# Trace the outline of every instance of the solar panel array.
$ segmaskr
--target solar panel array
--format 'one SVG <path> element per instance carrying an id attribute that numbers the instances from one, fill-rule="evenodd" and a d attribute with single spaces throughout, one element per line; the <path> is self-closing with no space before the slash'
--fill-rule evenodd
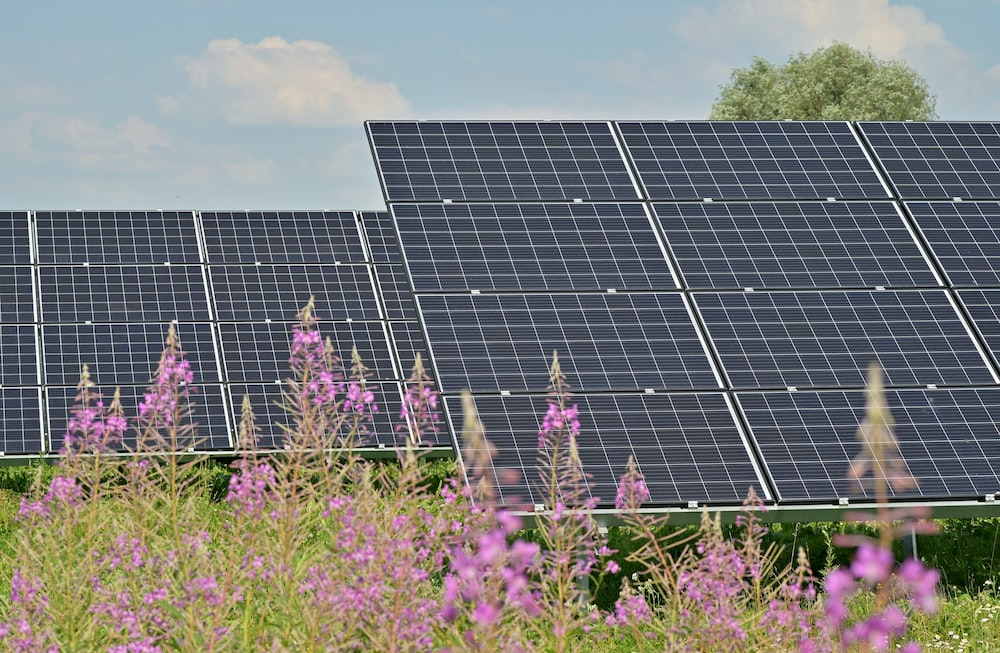
<path id="1" fill-rule="evenodd" d="M 1000 430 L 996 427 L 1000 396 L 1000 133 L 993 123 L 707 122 L 420 122 L 367 122 L 369 139 L 401 248 L 398 260 L 416 297 L 416 321 L 426 338 L 453 435 L 461 424 L 460 390 L 470 389 L 496 451 L 492 461 L 505 503 L 544 502 L 535 482 L 538 431 L 548 385 L 547 367 L 555 349 L 581 411 L 580 456 L 603 506 L 610 503 L 630 455 L 647 478 L 653 505 L 739 504 L 750 486 L 777 503 L 825 503 L 872 498 L 872 487 L 847 481 L 848 466 L 861 452 L 855 436 L 864 408 L 866 369 L 873 359 L 882 363 L 903 459 L 919 485 L 898 495 L 924 499 L 979 499 L 1000 492 Z"/>
<path id="2" fill-rule="evenodd" d="M 412 324 L 416 317 L 412 295 L 400 263 L 392 230 L 369 242 L 360 214 L 353 212 L 286 212 L 42 211 L 0 213 L 0 419 L 3 423 L 0 450 L 4 455 L 36 455 L 60 450 L 83 364 L 107 401 L 119 385 L 126 414 L 134 416 L 158 364 L 168 326 L 172 321 L 194 373 L 194 419 L 198 424 L 198 438 L 180 445 L 197 451 L 226 452 L 238 447 L 236 426 L 244 393 L 249 396 L 261 428 L 260 447 L 282 448 L 282 426 L 295 421 L 281 409 L 283 383 L 291 374 L 289 352 L 293 325 L 302 306 L 313 296 L 321 334 L 330 338 L 345 375 L 350 373 L 352 349 L 356 345 L 382 409 L 362 437 L 364 447 L 393 446 L 397 439 L 392 425 L 401 407 L 402 381 L 408 373 L 390 339 L 391 324 Z M 363 219 L 387 225 L 386 214 L 371 213 Z M 135 447 L 136 432 L 127 433 L 122 448 Z M 406 346 L 414 351 L 424 347 L 412 334 Z"/>

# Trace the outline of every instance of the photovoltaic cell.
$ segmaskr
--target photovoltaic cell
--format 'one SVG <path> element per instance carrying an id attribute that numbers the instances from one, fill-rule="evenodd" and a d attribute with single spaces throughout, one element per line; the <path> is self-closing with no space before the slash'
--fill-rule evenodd
<path id="1" fill-rule="evenodd" d="M 905 206 L 915 220 L 952 284 L 956 286 L 1000 286 L 1000 202 L 964 202 L 906 202 Z"/>
<path id="2" fill-rule="evenodd" d="M 375 264 L 374 269 L 377 284 L 384 306 L 386 319 L 396 321 L 417 321 L 418 316 L 405 266 L 400 264 Z"/>
<path id="3" fill-rule="evenodd" d="M 695 301 L 728 376 L 734 388 L 784 388 L 865 387 L 868 364 L 877 360 L 883 368 L 888 386 L 993 384 L 995 380 L 984 359 L 944 291 L 908 291 L 862 291 L 695 293 Z"/>
<path id="4" fill-rule="evenodd" d="M 34 314 L 34 300 L 32 284 L 32 268 L 25 266 L 5 266 L 0 266 L 0 323 L 31 323 L 35 321 Z"/>
<path id="5" fill-rule="evenodd" d="M 379 311 L 372 278 L 367 265 L 271 265 L 245 266 L 209 266 L 218 320 L 226 321 L 294 320 L 312 295 L 315 299 L 315 315 L 323 319 L 342 320 L 379 320 Z"/>
<path id="6" fill-rule="evenodd" d="M 577 291 L 616 289 L 641 290 L 674 290 L 677 286 L 653 227 L 641 204 L 393 204 L 392 209 L 416 292 L 476 290 L 493 291 L 564 290 Z"/>
<path id="7" fill-rule="evenodd" d="M 0 386 L 35 385 L 39 384 L 35 325 L 0 325 Z"/>
<path id="8" fill-rule="evenodd" d="M 296 211 L 292 212 L 201 212 L 200 216 L 206 244 L 207 262 L 211 264 L 298 263 L 360 263 L 366 260 L 359 227 L 352 211 L 318 212 Z"/>
<path id="9" fill-rule="evenodd" d="M 720 387 L 680 293 L 562 293 L 556 294 L 467 295 L 420 295 L 417 299 L 442 391 L 455 392 L 466 389 L 476 392 L 515 391 L 545 392 L 549 384 L 549 370 L 554 350 L 572 388 L 581 391 L 653 389 L 704 389 Z"/>
<path id="10" fill-rule="evenodd" d="M 966 122 L 859 122 L 859 127 L 887 174 L 898 195 L 903 199 L 1000 199 L 1000 123 Z"/>
<path id="11" fill-rule="evenodd" d="M 807 199 L 886 199 L 889 195 L 847 122 L 618 122 L 628 154 L 634 162 L 647 198 L 654 200 L 693 200 L 710 198 L 724 200 Z"/>
<path id="12" fill-rule="evenodd" d="M 858 426 L 865 414 L 865 391 L 737 393 L 738 400 L 782 501 L 833 500 L 840 498 L 875 498 L 871 482 L 860 484 L 847 478 L 851 460 L 864 460 L 860 442 L 855 438 Z M 997 492 L 1000 487 L 1000 387 L 982 389 L 922 389 L 886 391 L 886 399 L 895 422 L 894 432 L 906 470 L 917 482 L 916 489 L 890 488 L 890 497 L 971 498 Z"/>
<path id="13" fill-rule="evenodd" d="M 578 405 L 581 428 L 576 443 L 583 467 L 593 477 L 593 496 L 599 497 L 599 506 L 613 507 L 620 477 L 626 472 L 630 456 L 634 458 L 650 493 L 650 504 L 685 504 L 690 501 L 736 503 L 743 500 L 752 486 L 760 497 L 768 494 L 752 463 L 745 442 L 721 393 L 658 393 L 653 395 L 639 394 L 576 395 L 571 401 Z M 495 451 L 491 472 L 503 505 L 549 504 L 547 491 L 541 489 L 537 469 L 539 429 L 547 408 L 545 395 L 497 396 L 475 396 L 477 411 Z M 446 397 L 445 406 L 457 430 L 461 427 L 462 406 L 458 397 Z"/>
<path id="14" fill-rule="evenodd" d="M 849 202 L 774 203 L 764 202 L 728 202 L 724 203 L 657 203 L 654 207 L 687 286 L 694 289 L 754 288 L 761 289 L 843 287 L 906 287 L 939 285 L 927 262 L 898 212 L 891 203 Z"/>
<path id="15" fill-rule="evenodd" d="M 247 322 L 243 323 L 220 323 L 221 348 L 228 383 L 284 381 L 292 376 L 292 370 L 289 362 L 293 323 L 282 323 Z M 349 372 L 352 346 L 356 346 L 364 364 L 370 371 L 372 380 L 395 380 L 399 378 L 393 366 L 384 322 L 321 322 L 318 326 L 321 336 L 330 339 L 336 356 L 340 356 L 345 374 Z"/>
<path id="16" fill-rule="evenodd" d="M 45 383 L 49 385 L 73 385 L 78 383 L 83 365 L 88 364 L 91 378 L 96 384 L 111 387 L 118 385 L 147 385 L 156 372 L 168 331 L 167 324 L 42 324 L 42 344 Z M 209 323 L 180 323 L 175 326 L 178 338 L 193 371 L 195 385 L 220 382 L 211 327 Z"/>
<path id="17" fill-rule="evenodd" d="M 422 122 L 370 122 L 366 124 L 388 202 L 440 200 L 448 199 L 457 201 L 614 200 L 639 199 L 609 124 L 605 122 Z"/>
<path id="18" fill-rule="evenodd" d="M 979 331 L 996 360 L 1000 361 L 1000 289 L 966 289 L 955 292 L 973 320 L 974 327 Z"/>
<path id="19" fill-rule="evenodd" d="M 42 434 L 41 407 L 41 390 L 37 388 L 19 388 L 5 387 L 0 389 L 0 450 L 5 455 L 37 455 L 45 449 Z M 7 361 L 3 361 L 5 367 Z"/>
<path id="20" fill-rule="evenodd" d="M 32 262 L 31 256 L 28 213 L 21 211 L 0 211 L 0 265 L 26 265 Z"/>
<path id="21" fill-rule="evenodd" d="M 201 263 L 193 212 L 127 211 L 46 211 L 36 213 L 39 260 L 42 264 L 126 264 Z"/>
<path id="22" fill-rule="evenodd" d="M 365 235 L 369 247 L 372 263 L 403 263 L 392 217 L 388 212 L 380 211 L 362 211 L 360 214 Z"/>
<path id="23" fill-rule="evenodd" d="M 398 357 L 398 365 L 402 378 L 409 378 L 413 370 L 417 353 L 421 353 L 422 363 L 428 375 L 433 377 L 433 371 L 422 330 L 418 322 L 389 322 L 390 337 L 395 347 Z"/>
<path id="24" fill-rule="evenodd" d="M 222 385 L 196 385 L 191 397 L 193 411 L 190 423 L 195 425 L 196 434 L 178 443 L 176 450 L 216 451 L 232 449 Z M 64 445 L 69 417 L 79 391 L 76 387 L 49 386 L 46 391 L 47 415 L 52 452 L 59 452 Z M 146 390 L 145 386 L 120 386 L 121 401 L 125 416 L 130 425 L 122 440 L 111 448 L 117 451 L 136 451 L 138 432 L 134 426 L 140 403 L 144 401 Z M 116 388 L 105 386 L 94 389 L 102 395 L 101 400 L 106 408 L 110 406 Z"/>
<path id="25" fill-rule="evenodd" d="M 175 320 L 184 321 L 206 321 L 211 319 L 202 267 L 185 265 L 175 266 L 96 266 L 43 266 L 39 267 L 41 310 L 42 320 L 47 323 L 74 322 L 150 322 L 162 324 Z"/>
<path id="26" fill-rule="evenodd" d="M 257 435 L 257 448 L 263 450 L 282 450 L 285 443 L 285 432 L 280 426 L 294 427 L 294 417 L 281 408 L 283 385 L 272 383 L 252 383 L 248 384 L 234 384 L 230 386 L 233 413 L 239 420 L 244 395 L 249 397 L 259 431 Z M 400 384 L 391 382 L 367 384 L 374 393 L 378 410 L 364 426 L 364 432 L 358 434 L 358 444 L 363 447 L 392 447 L 402 443 L 395 431 L 395 422 L 398 418 L 401 404 Z M 350 433 L 350 427 L 341 432 L 342 438 L 330 444 L 336 448 L 347 444 L 346 436 Z"/>

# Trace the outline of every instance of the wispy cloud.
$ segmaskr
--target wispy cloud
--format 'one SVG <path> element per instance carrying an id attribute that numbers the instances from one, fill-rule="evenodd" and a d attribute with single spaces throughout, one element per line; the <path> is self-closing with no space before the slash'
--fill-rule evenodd
<path id="1" fill-rule="evenodd" d="M 286 124 L 311 127 L 354 126 L 366 119 L 409 116 L 409 105 L 394 83 L 371 80 L 353 72 L 346 60 L 329 46 L 321 42 L 305 40 L 289 42 L 279 36 L 272 36 L 255 43 L 245 43 L 237 39 L 213 40 L 200 55 L 180 59 L 191 85 L 190 92 L 158 98 L 161 112 L 172 114 L 197 106 L 217 107 L 226 121 L 235 125 L 271 125 Z"/>

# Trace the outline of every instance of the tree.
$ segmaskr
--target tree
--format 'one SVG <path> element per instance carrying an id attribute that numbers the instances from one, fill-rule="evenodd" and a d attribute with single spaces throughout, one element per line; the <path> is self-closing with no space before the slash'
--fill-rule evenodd
<path id="1" fill-rule="evenodd" d="M 755 57 L 750 68 L 736 68 L 711 109 L 710 120 L 931 120 L 935 118 L 935 96 L 930 93 L 926 83 L 916 71 L 902 61 L 877 59 L 870 50 L 861 51 L 839 41 L 813 52 L 794 54 L 784 66 L 775 66 L 763 58 Z"/>

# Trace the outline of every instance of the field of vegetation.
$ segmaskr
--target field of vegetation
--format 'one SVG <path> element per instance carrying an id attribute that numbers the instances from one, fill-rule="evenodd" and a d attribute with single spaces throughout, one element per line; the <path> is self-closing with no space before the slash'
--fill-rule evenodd
<path id="1" fill-rule="evenodd" d="M 488 453 L 488 437 L 467 400 L 463 437 L 470 484 L 459 482 L 452 462 L 426 459 L 411 436 L 438 430 L 437 393 L 417 362 L 399 420 L 400 447 L 393 463 L 365 461 L 353 453 L 377 404 L 355 355 L 346 378 L 307 306 L 294 330 L 290 358 L 295 376 L 288 382 L 284 400 L 288 414 L 287 451 L 268 457 L 255 450 L 255 417 L 245 403 L 240 428 L 241 453 L 231 466 L 170 455 L 196 435 L 191 426 L 191 369 L 172 331 L 138 415 L 124 416 L 116 398 L 97 397 L 84 370 L 60 465 L 5 469 L 0 483 L 0 651 L 432 651 L 1000 651 L 1000 600 L 995 589 L 998 520 L 930 522 L 926 513 L 879 511 L 858 524 L 766 525 L 763 505 L 751 493 L 736 525 L 723 525 L 708 512 L 699 527 L 681 528 L 641 511 L 649 492 L 634 465 L 623 475 L 614 501 L 624 525 L 604 532 L 588 513 L 593 504 L 576 451 L 577 407 L 555 360 L 549 406 L 540 422 L 537 480 L 548 506 L 529 531 L 514 513 L 497 506 Z M 913 482 L 900 464 L 876 375 L 872 376 L 867 417 L 860 430 L 864 452 L 852 470 L 881 488 Z M 898 534 L 917 529 L 924 562 L 903 558 Z M 133 456 L 112 452 L 127 432 L 138 441 Z"/>

